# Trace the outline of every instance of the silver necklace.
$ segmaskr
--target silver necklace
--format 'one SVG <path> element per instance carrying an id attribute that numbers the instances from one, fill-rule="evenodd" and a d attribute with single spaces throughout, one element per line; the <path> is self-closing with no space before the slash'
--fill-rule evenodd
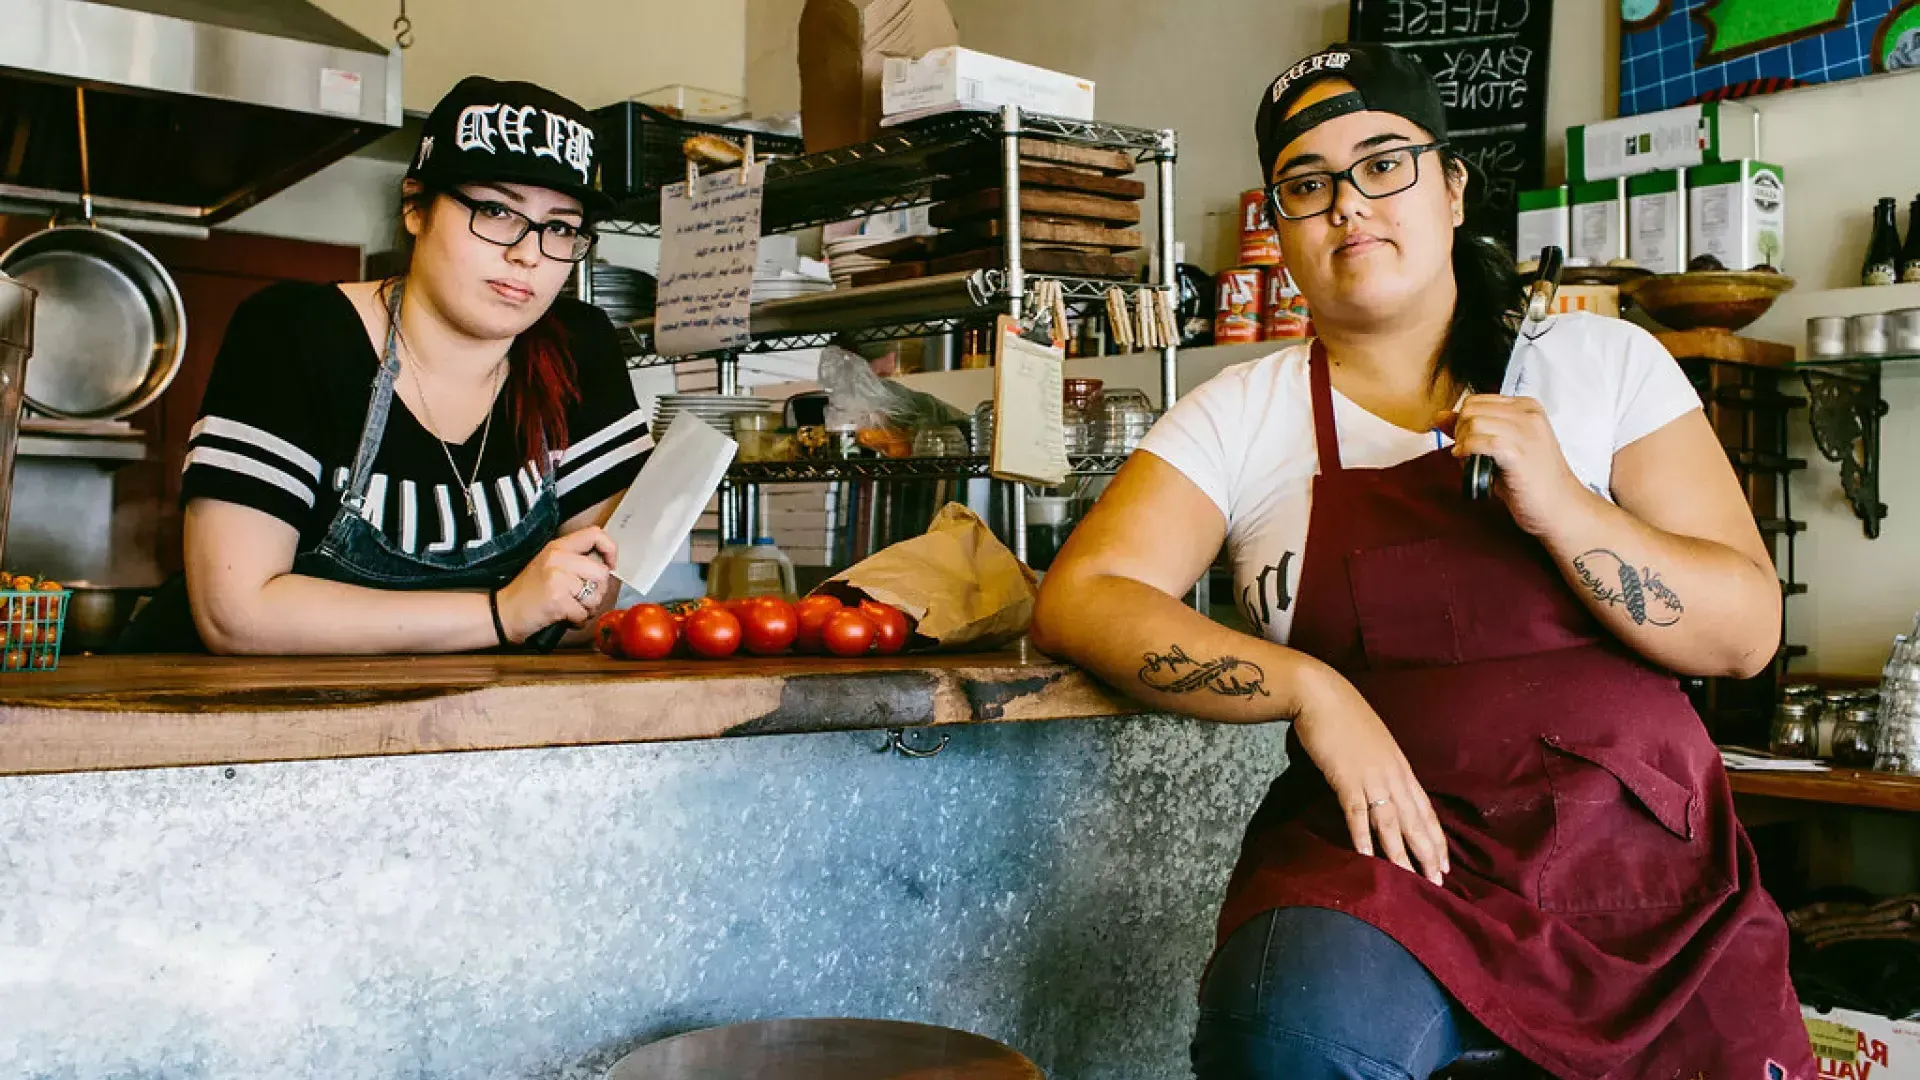
<path id="1" fill-rule="evenodd" d="M 482 437 L 471 478 L 463 477 L 446 441 L 439 436 L 440 426 L 432 414 L 430 405 L 418 372 L 419 363 L 417 355 L 401 331 L 398 335 L 403 350 L 413 362 L 403 365 L 410 374 L 432 435 L 440 446 L 458 485 L 471 519 L 478 521 L 477 509 L 472 493 L 473 486 L 477 484 L 478 474 L 482 467 L 496 401 L 499 391 L 499 370 L 495 372 L 486 416 L 482 430 Z"/>

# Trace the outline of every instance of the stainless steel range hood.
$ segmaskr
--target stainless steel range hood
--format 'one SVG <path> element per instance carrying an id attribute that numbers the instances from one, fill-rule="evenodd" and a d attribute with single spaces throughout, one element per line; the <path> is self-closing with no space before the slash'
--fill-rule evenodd
<path id="1" fill-rule="evenodd" d="M 0 0 L 0 202 L 57 209 L 78 207 L 82 190 L 75 87 L 85 87 L 90 177 L 95 206 L 102 214 L 166 220 L 200 226 L 216 224 L 399 127 L 402 121 L 400 55 L 358 34 L 305 0 Z"/>

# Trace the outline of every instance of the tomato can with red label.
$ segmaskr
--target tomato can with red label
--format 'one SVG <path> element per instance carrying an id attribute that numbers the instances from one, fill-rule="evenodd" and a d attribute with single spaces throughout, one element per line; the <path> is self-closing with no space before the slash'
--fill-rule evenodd
<path id="1" fill-rule="evenodd" d="M 1258 266 L 1223 270 L 1218 276 L 1218 300 L 1216 309 L 1215 338 L 1216 345 L 1261 341 L 1264 273 Z"/>
<path id="2" fill-rule="evenodd" d="M 1266 266 L 1278 264 L 1282 257 L 1277 234 L 1273 226 L 1267 202 L 1266 192 L 1262 189 L 1253 189 L 1243 193 L 1240 206 L 1240 235 L 1239 262 L 1241 266 Z"/>
<path id="3" fill-rule="evenodd" d="M 1304 338 L 1310 335 L 1310 314 L 1306 300 L 1285 266 L 1275 266 L 1266 272 L 1266 287 L 1263 308 L 1263 337 L 1267 340 Z"/>

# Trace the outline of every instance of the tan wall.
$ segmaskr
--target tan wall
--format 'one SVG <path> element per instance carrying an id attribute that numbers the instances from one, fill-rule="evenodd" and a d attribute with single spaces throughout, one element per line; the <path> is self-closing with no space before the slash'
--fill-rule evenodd
<path id="1" fill-rule="evenodd" d="M 408 9 L 417 40 L 405 59 L 404 98 L 407 109 L 425 112 L 461 77 L 474 73 L 538 82 L 593 109 L 666 84 L 684 84 L 735 95 L 744 94 L 747 0 L 560 0 L 531 6 L 492 0 L 409 0 Z M 376 41 L 391 42 L 395 0 L 317 0 L 317 5 Z"/>

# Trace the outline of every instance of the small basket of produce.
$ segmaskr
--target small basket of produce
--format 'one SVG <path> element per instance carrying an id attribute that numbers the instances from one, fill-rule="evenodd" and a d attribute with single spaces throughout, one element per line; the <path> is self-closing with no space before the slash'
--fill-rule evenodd
<path id="1" fill-rule="evenodd" d="M 57 582 L 25 575 L 15 575 L 0 571 L 0 672 L 47 671 L 57 670 L 70 591 Z"/>

